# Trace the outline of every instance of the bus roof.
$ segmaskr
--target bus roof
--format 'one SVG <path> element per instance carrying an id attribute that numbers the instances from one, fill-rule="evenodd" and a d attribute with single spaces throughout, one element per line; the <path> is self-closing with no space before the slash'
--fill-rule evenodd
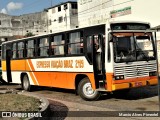
<path id="1" fill-rule="evenodd" d="M 12 40 L 3 42 L 2 44 L 5 44 L 6 43 L 18 41 L 25 40 L 29 39 L 34 38 L 45 36 L 50 36 L 51 35 L 60 33 L 73 31 L 78 30 L 84 29 L 92 27 L 101 26 L 106 25 L 104 24 L 100 24 L 96 25 L 90 26 L 79 28 L 70 29 L 62 31 L 57 31 L 52 33 L 48 33 L 39 35 L 31 36 L 32 37 L 27 37 L 19 39 Z"/>

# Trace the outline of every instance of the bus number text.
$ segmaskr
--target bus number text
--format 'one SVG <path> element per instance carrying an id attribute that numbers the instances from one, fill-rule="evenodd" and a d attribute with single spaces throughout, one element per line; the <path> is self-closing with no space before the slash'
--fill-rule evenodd
<path id="1" fill-rule="evenodd" d="M 75 63 L 76 61 L 75 66 L 75 68 L 84 68 L 84 61 L 82 60 L 76 60 Z"/>

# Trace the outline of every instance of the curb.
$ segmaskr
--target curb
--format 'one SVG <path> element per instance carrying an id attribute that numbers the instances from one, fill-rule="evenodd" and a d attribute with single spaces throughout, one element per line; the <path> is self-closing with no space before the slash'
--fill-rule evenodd
<path id="1" fill-rule="evenodd" d="M 18 94 L 29 96 L 34 97 L 40 99 L 41 103 L 40 108 L 42 109 L 36 113 L 40 113 L 42 117 L 33 117 L 27 118 L 24 120 L 45 120 L 43 119 L 47 120 L 48 117 L 50 113 L 49 105 L 49 101 L 45 98 L 38 95 L 33 95 L 32 93 L 32 95 L 26 92 L 18 92 Z"/>
<path id="2" fill-rule="evenodd" d="M 0 94 L 5 94 L 9 93 L 22 95 L 34 97 L 40 100 L 41 104 L 39 107 L 40 107 L 40 111 L 36 112 L 36 113 L 41 115 L 43 117 L 31 117 L 24 119 L 27 120 L 48 120 L 49 119 L 48 115 L 49 117 L 50 113 L 49 101 L 45 98 L 38 95 L 33 95 L 32 93 L 32 95 L 26 92 L 21 91 L 23 92 L 21 92 L 13 90 L 0 90 Z M 34 114 L 34 111 L 33 112 Z"/>

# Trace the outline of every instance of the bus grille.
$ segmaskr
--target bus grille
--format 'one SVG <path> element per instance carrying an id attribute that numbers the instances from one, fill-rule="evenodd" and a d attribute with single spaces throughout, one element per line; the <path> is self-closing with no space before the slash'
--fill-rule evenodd
<path id="1" fill-rule="evenodd" d="M 115 76 L 122 75 L 124 75 L 125 79 L 129 78 L 138 77 L 149 76 L 149 72 L 152 72 L 157 71 L 157 67 L 155 63 L 153 65 L 153 63 L 151 64 L 146 64 L 138 65 L 134 65 L 130 66 L 132 65 L 128 66 L 116 66 L 114 69 Z"/>

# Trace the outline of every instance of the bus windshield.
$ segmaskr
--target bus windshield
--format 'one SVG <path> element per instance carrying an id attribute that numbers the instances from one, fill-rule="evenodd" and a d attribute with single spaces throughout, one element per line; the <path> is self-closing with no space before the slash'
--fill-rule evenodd
<path id="1" fill-rule="evenodd" d="M 114 51 L 114 58 L 115 62 L 127 62 L 140 61 L 144 61 L 155 60 L 155 54 L 153 46 L 153 42 L 152 33 L 113 33 Z"/>

